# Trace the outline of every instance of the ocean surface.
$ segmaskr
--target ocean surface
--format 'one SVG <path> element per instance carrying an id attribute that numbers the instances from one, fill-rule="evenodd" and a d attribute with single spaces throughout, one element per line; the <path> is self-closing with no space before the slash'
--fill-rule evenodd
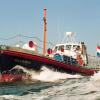
<path id="1" fill-rule="evenodd" d="M 0 100 L 100 100 L 100 72 L 96 73 L 92 76 L 86 76 L 76 75 L 72 75 L 64 73 L 57 72 L 50 70 L 45 67 L 43 67 L 43 71 L 39 73 L 37 73 L 33 71 L 29 72 L 32 76 L 32 79 L 30 80 L 26 80 L 18 82 L 8 83 L 0 83 Z"/>

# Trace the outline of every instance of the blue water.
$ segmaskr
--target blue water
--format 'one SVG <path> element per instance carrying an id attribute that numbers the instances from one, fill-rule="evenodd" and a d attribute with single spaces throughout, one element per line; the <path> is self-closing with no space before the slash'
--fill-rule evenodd
<path id="1" fill-rule="evenodd" d="M 87 76 L 85 76 L 83 77 L 79 75 L 72 75 L 66 74 L 55 72 L 50 71 L 46 69 L 45 69 L 46 71 L 45 71 L 41 74 L 38 75 L 38 78 L 36 73 L 32 75 L 35 76 L 32 80 L 27 80 L 18 82 L 10 83 L 0 83 L 0 100 L 86 100 L 100 100 L 100 73 L 95 74 L 92 76 L 85 77 Z M 48 73 L 48 76 L 46 78 L 46 72 Z M 50 78 L 51 76 L 55 78 Z M 45 74 L 44 78 L 43 75 L 43 74 Z M 36 79 L 37 77 L 37 81 Z"/>

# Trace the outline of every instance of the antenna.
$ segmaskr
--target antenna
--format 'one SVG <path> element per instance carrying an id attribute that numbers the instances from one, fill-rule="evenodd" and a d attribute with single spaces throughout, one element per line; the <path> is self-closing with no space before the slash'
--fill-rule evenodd
<path id="1" fill-rule="evenodd" d="M 75 43 L 76 42 L 74 36 L 75 33 L 73 32 L 67 32 L 66 31 L 65 36 L 62 42 L 66 41 L 64 42 L 68 43 Z"/>
<path id="2" fill-rule="evenodd" d="M 47 54 L 46 53 L 46 30 L 47 32 L 46 26 L 47 22 L 46 24 L 46 8 L 44 8 L 44 15 L 43 19 L 44 23 L 44 30 L 43 43 L 43 55 Z"/>

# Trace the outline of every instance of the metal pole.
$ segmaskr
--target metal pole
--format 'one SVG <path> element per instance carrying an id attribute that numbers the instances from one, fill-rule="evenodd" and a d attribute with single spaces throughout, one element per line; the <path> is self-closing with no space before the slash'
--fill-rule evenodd
<path id="1" fill-rule="evenodd" d="M 47 32 L 46 27 L 46 23 L 47 25 L 46 20 L 46 8 L 44 8 L 44 15 L 43 19 L 44 23 L 44 30 L 43 43 L 43 55 L 47 54 L 46 53 L 46 30 Z"/>

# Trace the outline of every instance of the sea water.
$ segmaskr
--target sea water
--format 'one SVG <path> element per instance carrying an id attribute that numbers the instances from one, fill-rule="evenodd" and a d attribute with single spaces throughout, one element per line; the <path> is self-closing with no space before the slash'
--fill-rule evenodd
<path id="1" fill-rule="evenodd" d="M 60 73 L 60 72 L 53 71 L 49 69 L 44 66 L 43 67 L 41 72 L 39 72 L 29 71 L 23 68 L 23 69 L 26 73 L 31 74 L 31 80 L 27 80 L 18 82 L 10 83 L 0 83 L 0 100 L 86 100 L 100 100 L 100 72 L 96 73 L 92 76 L 83 76 L 76 74 L 78 75 L 72 75 L 64 73 Z M 20 69 L 20 66 L 16 66 L 19 67 Z"/>

